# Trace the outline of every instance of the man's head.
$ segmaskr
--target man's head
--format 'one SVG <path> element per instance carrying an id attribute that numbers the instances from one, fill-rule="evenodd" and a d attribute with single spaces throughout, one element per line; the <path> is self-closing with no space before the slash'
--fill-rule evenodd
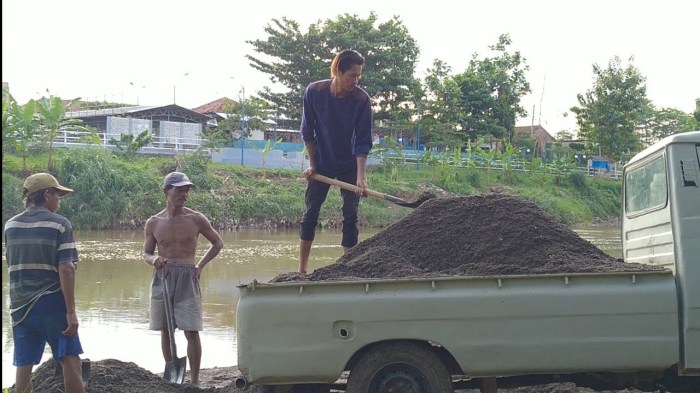
<path id="1" fill-rule="evenodd" d="M 172 172 L 165 176 L 162 186 L 162 189 L 165 191 L 173 187 L 193 186 L 194 185 L 184 173 L 180 172 Z"/>
<path id="2" fill-rule="evenodd" d="M 25 206 L 44 206 L 53 212 L 57 211 L 60 205 L 59 200 L 62 197 L 74 191 L 73 190 L 60 184 L 55 177 L 48 173 L 37 173 L 26 178 L 22 190 L 25 201 Z"/>
<path id="3" fill-rule="evenodd" d="M 339 87 L 344 91 L 352 91 L 359 81 L 362 73 L 365 62 L 364 57 L 357 51 L 349 49 L 345 49 L 336 55 L 331 64 L 331 78 L 336 79 L 339 84 Z"/>

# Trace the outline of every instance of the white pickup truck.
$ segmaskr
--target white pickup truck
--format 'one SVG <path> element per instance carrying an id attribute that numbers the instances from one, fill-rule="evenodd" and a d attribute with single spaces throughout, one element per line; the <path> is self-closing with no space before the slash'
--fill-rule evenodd
<path id="1" fill-rule="evenodd" d="M 588 387 L 646 386 L 669 391 L 699 392 L 700 358 L 700 131 L 669 136 L 635 156 L 624 168 L 622 227 L 624 261 L 665 266 L 657 271 L 380 279 L 364 279 L 359 281 L 254 283 L 240 286 L 237 320 L 238 366 L 242 374 L 236 386 L 259 385 L 269 392 L 327 392 L 333 388 L 352 393 L 418 392 L 443 393 L 462 387 L 481 387 L 482 391 L 494 391 L 494 380 L 502 387 L 570 380 Z"/>

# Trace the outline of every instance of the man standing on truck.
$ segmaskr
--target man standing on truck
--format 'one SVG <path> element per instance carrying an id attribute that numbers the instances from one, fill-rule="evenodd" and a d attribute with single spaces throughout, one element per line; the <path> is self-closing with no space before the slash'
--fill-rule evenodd
<path id="1" fill-rule="evenodd" d="M 55 360 L 62 365 L 65 391 L 69 393 L 85 393 L 81 372 L 82 361 L 79 356 L 83 352 L 78 333 L 79 322 L 76 314 L 75 297 L 75 272 L 78 255 L 74 240 L 71 222 L 66 218 L 56 213 L 60 206 L 60 198 L 71 193 L 72 189 L 62 186 L 50 173 L 38 173 L 27 177 L 22 188 L 26 208 L 24 212 L 8 220 L 4 229 L 6 253 L 10 282 L 10 294 L 14 352 L 14 364 L 16 368 L 16 392 L 33 392 L 31 373 L 33 366 L 41 361 L 46 343 L 50 345 Z"/>
<path id="2" fill-rule="evenodd" d="M 311 165 L 302 173 L 308 182 L 305 197 L 305 210 L 300 225 L 299 273 L 307 274 L 308 262 L 321 207 L 327 196 L 330 185 L 311 179 L 316 173 L 348 183 L 357 185 L 358 189 L 354 192 L 341 189 L 343 219 L 341 244 L 345 252 L 357 244 L 359 232 L 357 222 L 359 198 L 366 193 L 365 167 L 367 156 L 372 147 L 372 118 L 371 101 L 368 93 L 357 85 L 362 73 L 365 62 L 364 57 L 355 50 L 345 49 L 336 55 L 330 66 L 330 79 L 321 80 L 310 83 L 306 89 L 303 100 L 303 112 L 300 130 Z"/>
<path id="3" fill-rule="evenodd" d="M 184 331 L 188 343 L 187 352 L 191 373 L 191 383 L 197 386 L 202 354 L 199 332 L 203 325 L 201 292 L 199 282 L 203 268 L 223 249 L 223 241 L 208 219 L 202 214 L 184 206 L 190 190 L 193 184 L 185 174 L 180 172 L 172 172 L 165 177 L 162 186 L 166 199 L 166 208 L 148 219 L 145 225 L 144 260 L 149 265 L 154 267 L 151 291 L 149 330 L 161 330 L 161 340 L 162 350 L 166 363 L 176 361 L 170 351 L 170 342 L 165 315 L 165 301 L 163 292 L 164 280 L 168 282 L 169 294 L 173 299 L 172 309 L 175 326 Z M 212 245 L 199 261 L 195 264 L 198 238 L 201 233 Z M 163 277 L 158 272 L 163 269 Z M 158 255 L 154 254 L 157 245 Z"/>

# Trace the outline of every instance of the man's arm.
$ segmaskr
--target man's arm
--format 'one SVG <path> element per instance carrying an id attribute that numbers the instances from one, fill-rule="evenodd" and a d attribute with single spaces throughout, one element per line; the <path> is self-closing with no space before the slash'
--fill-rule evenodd
<path id="1" fill-rule="evenodd" d="M 303 176 L 308 180 L 316 171 L 315 150 L 315 141 L 305 141 L 304 143 L 309 159 L 310 166 L 303 172 Z"/>
<path id="2" fill-rule="evenodd" d="M 197 277 L 198 279 L 203 269 L 212 259 L 216 257 L 223 248 L 224 243 L 217 231 L 213 227 L 207 217 L 200 213 L 199 212 L 197 219 L 201 234 L 212 244 L 205 254 L 196 265 L 197 269 Z"/>
<path id="3" fill-rule="evenodd" d="M 367 155 L 356 155 L 357 167 L 357 180 L 356 184 L 359 189 L 355 192 L 360 196 L 365 196 L 367 187 L 365 171 L 366 165 Z"/>
<path id="4" fill-rule="evenodd" d="M 167 262 L 166 258 L 162 256 L 154 255 L 155 249 L 157 242 L 154 235 L 155 220 L 153 218 L 149 218 L 145 224 L 144 235 L 145 238 L 144 243 L 144 251 L 143 256 L 145 263 L 158 269 L 164 267 Z"/>
<path id="5" fill-rule="evenodd" d="M 58 270 L 61 289 L 63 294 L 66 306 L 66 315 L 68 326 L 62 333 L 67 336 L 72 336 L 77 333 L 79 324 L 77 317 L 75 303 L 75 266 L 73 262 L 66 262 L 59 264 Z"/>

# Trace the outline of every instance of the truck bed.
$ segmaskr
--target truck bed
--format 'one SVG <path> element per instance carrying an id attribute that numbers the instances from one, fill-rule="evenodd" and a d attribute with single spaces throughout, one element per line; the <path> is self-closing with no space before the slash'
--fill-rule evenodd
<path id="1" fill-rule="evenodd" d="M 462 368 L 462 374 L 477 377 L 605 371 L 663 370 L 679 361 L 677 300 L 674 275 L 667 271 L 465 277 L 449 277 L 279 283 L 252 283 L 240 286 L 240 297 L 237 313 L 239 368 L 252 384 L 331 383 L 340 376 L 353 354 L 369 344 L 392 340 L 421 340 L 444 347 Z"/>

